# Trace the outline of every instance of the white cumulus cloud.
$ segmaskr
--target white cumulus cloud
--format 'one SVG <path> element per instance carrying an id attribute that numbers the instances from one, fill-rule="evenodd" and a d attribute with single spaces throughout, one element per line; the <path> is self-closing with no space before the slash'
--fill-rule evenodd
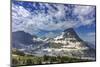
<path id="1" fill-rule="evenodd" d="M 66 6 L 62 4 L 53 4 L 52 3 L 53 7 L 49 5 L 51 4 L 46 3 L 46 4 L 39 3 L 40 5 L 41 10 L 34 10 L 34 12 L 32 12 L 28 10 L 22 6 L 17 6 L 19 5 L 12 4 L 12 31 L 17 31 L 22 30 L 26 32 L 28 32 L 32 34 L 36 34 L 37 33 L 41 30 L 51 31 L 56 30 L 62 30 L 72 27 L 79 27 L 83 25 L 87 25 L 92 24 L 95 19 L 93 16 L 93 18 L 89 18 L 89 19 L 83 16 L 90 15 L 88 14 L 94 11 L 94 7 L 88 6 L 81 6 L 79 5 L 74 7 L 73 12 L 72 10 L 72 14 L 77 15 L 76 18 L 78 18 L 78 20 L 68 19 L 68 17 L 66 17 L 67 12 L 65 11 L 69 11 L 71 8 L 69 8 Z M 45 9 L 43 8 L 47 7 L 48 8 L 47 13 L 45 13 Z M 33 2 L 33 7 L 37 7 L 36 6 Z M 54 7 L 57 9 L 52 8 Z"/>

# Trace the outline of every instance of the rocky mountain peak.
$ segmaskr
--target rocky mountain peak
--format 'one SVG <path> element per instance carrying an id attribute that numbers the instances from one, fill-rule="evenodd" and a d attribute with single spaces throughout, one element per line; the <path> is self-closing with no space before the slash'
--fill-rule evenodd
<path id="1" fill-rule="evenodd" d="M 63 35 L 64 38 L 74 38 L 79 41 L 81 41 L 80 37 L 77 35 L 76 31 L 72 28 L 67 28 L 69 29 L 65 29 Z"/>

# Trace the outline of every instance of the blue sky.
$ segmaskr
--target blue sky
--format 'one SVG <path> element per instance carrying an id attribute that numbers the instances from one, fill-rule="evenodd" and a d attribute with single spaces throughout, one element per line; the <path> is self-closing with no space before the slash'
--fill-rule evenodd
<path id="1" fill-rule="evenodd" d="M 24 31 L 29 33 L 33 35 L 37 35 L 43 37 L 41 36 L 52 37 L 57 37 L 55 36 L 62 34 L 60 33 L 66 29 L 70 28 L 74 28 L 77 33 L 83 40 L 88 41 L 92 43 L 95 43 L 95 33 L 96 17 L 95 19 L 96 15 L 96 10 L 95 6 L 76 5 L 68 4 L 62 4 L 46 3 L 30 2 L 23 2 L 13 1 L 12 4 L 12 32 L 19 31 Z"/>

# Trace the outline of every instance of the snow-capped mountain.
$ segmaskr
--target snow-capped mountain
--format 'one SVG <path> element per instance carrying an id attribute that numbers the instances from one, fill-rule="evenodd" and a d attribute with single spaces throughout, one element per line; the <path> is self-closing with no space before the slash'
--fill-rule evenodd
<path id="1" fill-rule="evenodd" d="M 90 59 L 88 58 L 95 60 L 95 49 L 91 48 L 88 44 L 90 44 L 86 42 L 79 37 L 73 28 L 69 28 L 69 29 L 64 30 L 61 35 L 58 36 L 54 38 L 48 38 L 42 39 L 34 35 L 34 36 L 31 35 L 27 33 L 21 31 L 17 32 L 13 32 L 12 41 L 13 48 L 17 48 L 19 50 L 23 51 L 24 53 L 28 53 L 29 55 L 29 53 L 34 55 L 41 56 L 45 55 L 54 56 L 60 56 L 58 55 L 63 56 L 77 57 L 80 58 L 80 57 L 84 59 Z"/>
<path id="2" fill-rule="evenodd" d="M 48 56 L 49 55 L 66 55 L 64 56 L 68 55 L 66 56 L 78 57 L 87 58 L 85 59 L 90 58 L 95 59 L 95 49 L 91 48 L 91 45 L 90 47 L 89 43 L 86 42 L 79 37 L 73 28 L 71 28 L 64 30 L 62 33 L 62 34 L 51 40 L 49 39 L 47 40 L 50 40 L 48 44 L 49 48 L 43 49 L 45 51 L 49 52 Z"/>
<path id="3" fill-rule="evenodd" d="M 47 39 L 48 43 L 49 44 L 45 44 L 49 46 L 48 47 L 41 50 L 49 52 L 48 56 L 49 55 L 61 55 L 76 56 L 77 55 L 78 57 L 78 55 L 82 57 L 86 57 L 84 58 L 89 57 L 95 57 L 95 49 L 91 48 L 88 44 L 90 44 L 86 42 L 81 39 L 77 34 L 73 28 L 69 28 L 69 29 L 64 30 L 61 35 L 60 35 L 53 39 L 48 39 L 50 38 Z M 54 54 L 52 54 L 53 51 Z"/>
<path id="4" fill-rule="evenodd" d="M 61 35 L 56 37 L 56 39 L 55 37 L 53 42 L 58 43 L 64 44 L 63 45 L 63 47 L 73 48 L 82 49 L 83 48 L 84 49 L 89 47 L 86 45 L 84 44 L 86 44 L 77 34 L 74 30 L 73 28 L 69 28 L 69 29 L 64 30 L 64 33 L 63 31 Z"/>

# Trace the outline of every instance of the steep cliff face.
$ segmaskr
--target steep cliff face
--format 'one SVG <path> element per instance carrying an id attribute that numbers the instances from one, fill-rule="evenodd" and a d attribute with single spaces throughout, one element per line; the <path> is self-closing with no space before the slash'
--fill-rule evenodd
<path id="1" fill-rule="evenodd" d="M 60 55 L 69 56 L 76 57 L 80 58 L 80 57 L 84 59 L 89 59 L 87 58 L 92 59 L 94 60 L 95 58 L 95 49 L 91 48 L 88 44 L 88 43 L 81 39 L 77 34 L 73 28 L 69 28 L 69 29 L 64 30 L 64 32 L 61 32 L 63 33 L 55 38 L 53 39 L 55 40 L 51 41 L 48 43 L 50 48 L 49 49 L 45 49 L 45 51 L 52 52 L 49 54 L 53 55 Z M 53 54 L 52 53 L 53 51 Z"/>
<path id="2" fill-rule="evenodd" d="M 56 43 L 60 43 L 64 44 L 65 47 L 75 48 L 79 49 L 78 48 L 82 49 L 83 48 L 88 48 L 88 44 L 87 46 L 86 44 L 77 34 L 73 28 L 69 28 L 69 29 L 64 30 L 64 33 L 63 31 L 61 35 L 56 37 L 54 41 Z"/>
<path id="3" fill-rule="evenodd" d="M 64 32 L 63 37 L 66 38 L 74 38 L 79 41 L 81 41 L 80 37 L 79 37 L 73 28 L 71 28 L 64 30 Z"/>

